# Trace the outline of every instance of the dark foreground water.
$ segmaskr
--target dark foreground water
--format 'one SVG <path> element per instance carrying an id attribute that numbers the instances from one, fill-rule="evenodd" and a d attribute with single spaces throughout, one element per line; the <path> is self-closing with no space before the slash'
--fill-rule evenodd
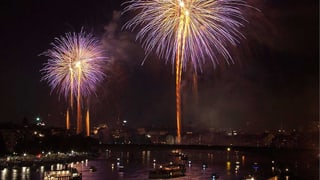
<path id="1" fill-rule="evenodd" d="M 181 150 L 171 149 L 133 149 L 127 148 L 125 149 L 108 149 L 100 151 L 100 157 L 92 160 L 85 160 L 81 162 L 75 162 L 69 165 L 77 168 L 82 174 L 82 180 L 115 180 L 119 179 L 138 180 L 148 179 L 148 175 L 149 171 L 163 164 L 167 164 L 171 162 L 176 163 L 182 163 L 186 165 L 186 176 L 174 179 L 200 179 L 198 180 L 212 179 L 213 174 L 218 175 L 221 180 L 245 179 L 250 176 L 256 179 L 267 179 L 279 174 L 278 179 L 306 179 L 315 180 L 319 179 L 319 153 L 316 151 L 286 150 L 258 151 L 250 151 L 220 150 L 205 150 L 185 149 Z M 62 165 L 53 164 L 52 167 L 17 167 L 13 169 L 4 168 L 1 172 L 1 180 L 17 179 L 26 180 L 36 180 L 43 179 L 44 171 L 51 168 L 62 167 Z M 183 160 L 181 154 L 187 155 L 187 160 Z M 93 166 L 97 171 L 91 172 L 90 170 Z"/>

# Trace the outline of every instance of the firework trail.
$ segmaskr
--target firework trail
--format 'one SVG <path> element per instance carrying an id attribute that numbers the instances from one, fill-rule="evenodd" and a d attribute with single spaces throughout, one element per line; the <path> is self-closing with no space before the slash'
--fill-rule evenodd
<path id="1" fill-rule="evenodd" d="M 52 91 L 56 91 L 60 94 L 64 95 L 66 99 L 70 98 L 70 107 L 73 108 L 73 99 L 77 99 L 77 133 L 82 132 L 81 109 L 81 99 L 87 97 L 95 92 L 97 85 L 105 78 L 104 69 L 105 58 L 102 47 L 98 39 L 95 38 L 91 33 L 87 33 L 82 30 L 78 33 L 66 33 L 64 37 L 55 38 L 55 42 L 51 43 L 52 48 L 41 54 L 48 57 L 48 61 L 46 62 L 41 70 L 42 74 L 42 80 L 47 81 Z"/>
<path id="2" fill-rule="evenodd" d="M 70 128 L 70 122 L 69 109 L 67 109 L 66 114 L 66 129 L 69 130 Z"/>
<path id="3" fill-rule="evenodd" d="M 219 63 L 219 56 L 222 56 L 224 60 L 227 64 L 233 63 L 233 59 L 227 49 L 228 45 L 238 46 L 240 39 L 244 38 L 240 30 L 246 20 L 241 12 L 241 8 L 245 7 L 249 7 L 244 0 L 130 0 L 124 4 L 125 6 L 124 13 L 131 11 L 138 13 L 124 25 L 124 29 L 128 29 L 133 31 L 140 28 L 136 36 L 136 40 L 140 41 L 148 56 L 153 51 L 161 58 L 171 62 L 172 65 L 175 65 L 176 81 L 176 95 L 177 117 L 177 138 L 178 144 L 181 140 L 181 86 L 182 70 L 186 68 L 187 64 L 191 63 L 196 72 L 199 68 L 202 72 L 202 66 L 206 59 L 210 59 L 215 68 Z"/>
<path id="4" fill-rule="evenodd" d="M 90 136 L 90 120 L 89 109 L 87 109 L 86 112 L 86 122 L 85 120 L 86 124 L 86 128 L 87 126 L 86 131 L 86 135 L 89 136 Z"/>

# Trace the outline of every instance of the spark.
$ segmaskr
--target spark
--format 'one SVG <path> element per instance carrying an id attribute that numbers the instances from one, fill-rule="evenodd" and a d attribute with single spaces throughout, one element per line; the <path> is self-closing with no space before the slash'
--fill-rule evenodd
<path id="1" fill-rule="evenodd" d="M 153 51 L 161 58 L 171 62 L 172 65 L 176 64 L 176 57 L 179 50 L 183 45 L 182 64 L 182 68 L 185 69 L 190 60 L 195 70 L 202 70 L 202 66 L 209 58 L 215 67 L 220 63 L 218 55 L 222 55 L 228 64 L 235 63 L 227 48 L 230 44 L 236 47 L 244 36 L 240 31 L 241 27 L 244 27 L 244 22 L 247 22 L 241 10 L 241 7 L 251 7 L 243 0 L 131 0 L 126 2 L 123 14 L 133 11 L 137 13 L 134 17 L 129 20 L 124 24 L 123 29 L 133 30 L 139 29 L 137 33 L 136 38 L 142 45 L 148 55 Z"/>

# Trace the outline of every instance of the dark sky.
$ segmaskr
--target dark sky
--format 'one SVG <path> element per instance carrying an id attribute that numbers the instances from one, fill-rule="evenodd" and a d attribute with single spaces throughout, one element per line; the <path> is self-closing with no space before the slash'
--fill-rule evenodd
<path id="1" fill-rule="evenodd" d="M 102 40 L 110 56 L 106 81 L 101 84 L 95 96 L 91 98 L 91 112 L 93 124 L 104 123 L 113 124 L 118 119 L 126 119 L 132 127 L 175 127 L 175 91 L 174 78 L 171 65 L 151 55 L 141 67 L 144 56 L 139 44 L 134 42 L 134 35 L 120 30 L 121 24 L 124 20 L 119 15 L 121 9 L 119 0 L 91 1 L 61 1 L 45 1 L 37 0 L 21 2 L 8 0 L 1 3 L 1 42 L 0 55 L 1 91 L 0 95 L 1 117 L 0 121 L 20 123 L 24 117 L 32 121 L 38 115 L 51 125 L 64 126 L 65 100 L 54 92 L 51 92 L 46 82 L 40 82 L 41 76 L 40 70 L 46 61 L 46 57 L 38 55 L 48 49 L 54 38 L 63 35 L 67 32 L 79 32 L 82 26 L 93 33 Z M 192 90 L 192 77 L 189 72 L 184 72 L 183 83 L 183 129 L 210 127 L 217 129 L 225 129 L 234 128 L 248 130 L 257 130 L 276 129 L 281 127 L 301 129 L 309 126 L 310 122 L 319 120 L 319 48 L 318 44 L 319 36 L 319 2 L 315 0 L 300 1 L 296 0 L 284 0 L 280 2 L 276 0 L 250 0 L 252 4 L 260 9 L 261 13 L 254 11 L 248 11 L 246 15 L 250 22 L 243 31 L 247 38 L 237 47 L 230 50 L 237 61 L 234 65 L 218 67 L 214 70 L 209 63 L 204 71 L 198 75 L 198 97 Z"/>

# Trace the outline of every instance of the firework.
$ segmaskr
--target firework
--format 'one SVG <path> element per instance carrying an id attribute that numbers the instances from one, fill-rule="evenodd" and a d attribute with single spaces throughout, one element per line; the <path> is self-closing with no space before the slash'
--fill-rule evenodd
<path id="1" fill-rule="evenodd" d="M 90 136 L 90 120 L 89 109 L 87 109 L 86 112 L 86 127 L 87 127 L 86 131 L 86 135 L 89 136 Z"/>
<path id="2" fill-rule="evenodd" d="M 103 50 L 98 39 L 97 39 L 90 33 L 86 33 L 82 29 L 80 33 L 66 33 L 65 37 L 55 38 L 55 41 L 51 44 L 53 48 L 48 50 L 41 54 L 48 57 L 48 61 L 41 70 L 43 75 L 42 79 L 48 82 L 52 91 L 56 91 L 67 99 L 70 97 L 70 107 L 73 108 L 73 99 L 77 99 L 77 133 L 82 132 L 81 111 L 81 99 L 86 97 L 95 92 L 98 83 L 102 81 L 105 76 L 103 69 L 105 61 Z"/>
<path id="3" fill-rule="evenodd" d="M 187 68 L 187 64 L 191 64 L 196 72 L 199 68 L 202 72 L 202 66 L 206 59 L 210 59 L 214 67 L 220 63 L 219 56 L 222 56 L 225 62 L 229 64 L 234 62 L 227 48 L 229 44 L 236 46 L 244 36 L 240 31 L 240 29 L 246 21 L 241 11 L 241 7 L 250 7 L 242 0 L 130 0 L 124 4 L 125 6 L 124 13 L 131 11 L 138 13 L 123 26 L 125 29 L 134 30 L 140 28 L 137 33 L 136 38 L 142 45 L 145 50 L 147 55 L 154 51 L 160 58 L 170 61 L 172 65 L 175 65 L 176 81 L 176 95 L 177 117 L 177 139 L 180 143 L 181 113 L 181 86 L 182 70 Z"/>

